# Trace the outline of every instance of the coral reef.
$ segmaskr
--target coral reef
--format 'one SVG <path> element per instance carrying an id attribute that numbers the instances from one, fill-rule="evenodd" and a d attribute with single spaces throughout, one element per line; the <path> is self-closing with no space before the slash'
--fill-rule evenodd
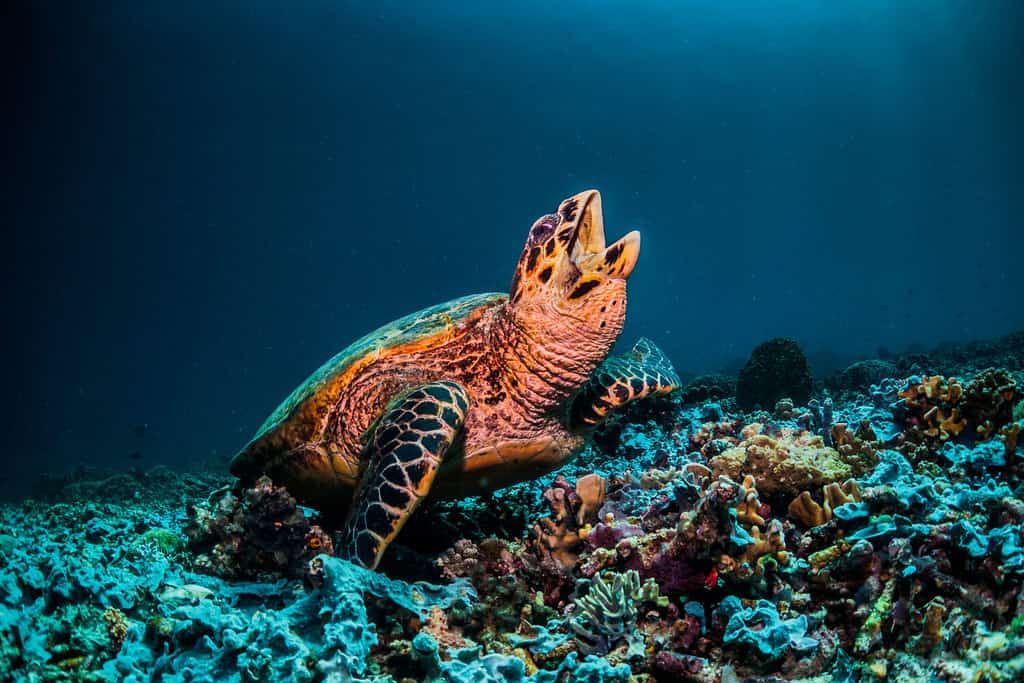
<path id="1" fill-rule="evenodd" d="M 879 383 L 886 378 L 897 376 L 897 369 L 895 364 L 886 360 L 872 359 L 853 363 L 841 371 L 825 378 L 824 382 L 826 387 L 836 396 L 853 395 L 869 391 L 870 387 Z"/>
<path id="2" fill-rule="evenodd" d="M 332 556 L 332 539 L 319 518 L 267 478 L 239 488 L 214 473 L 77 472 L 44 480 L 36 489 L 39 498 L 0 508 L 0 675 L 16 681 L 250 680 L 539 683 L 782 680 L 1007 681 L 1024 679 L 1024 421 L 1019 368 L 953 363 L 960 351 L 948 350 L 912 360 L 928 374 L 896 374 L 911 361 L 902 356 L 849 367 L 817 397 L 792 391 L 755 401 L 763 410 L 744 414 L 726 394 L 708 389 L 638 408 L 601 429 L 586 451 L 556 472 L 482 498 L 429 503 L 398 538 L 383 572 L 370 572 Z M 991 344 L 993 356 L 1008 357 L 1016 340 Z"/>

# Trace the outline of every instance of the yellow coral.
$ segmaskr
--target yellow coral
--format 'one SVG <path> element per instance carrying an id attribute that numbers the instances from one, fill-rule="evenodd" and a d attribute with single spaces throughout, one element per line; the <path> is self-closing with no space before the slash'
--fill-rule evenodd
<path id="1" fill-rule="evenodd" d="M 758 483 L 758 489 L 766 494 L 784 491 L 798 491 L 819 487 L 825 484 L 845 480 L 861 472 L 861 457 L 854 462 L 847 462 L 836 449 L 825 446 L 821 437 L 805 431 L 785 430 L 776 438 L 757 432 L 736 446 L 711 459 L 710 464 L 714 477 L 724 475 L 736 481 L 747 475 L 753 476 Z"/>

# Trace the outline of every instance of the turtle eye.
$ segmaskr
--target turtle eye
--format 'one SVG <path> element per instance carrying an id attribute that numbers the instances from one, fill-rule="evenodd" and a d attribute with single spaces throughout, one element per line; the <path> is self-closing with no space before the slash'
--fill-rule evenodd
<path id="1" fill-rule="evenodd" d="M 544 216 L 537 220 L 531 229 L 527 242 L 527 246 L 541 245 L 553 235 L 555 231 L 555 227 L 558 221 L 558 217 L 552 214 Z"/>

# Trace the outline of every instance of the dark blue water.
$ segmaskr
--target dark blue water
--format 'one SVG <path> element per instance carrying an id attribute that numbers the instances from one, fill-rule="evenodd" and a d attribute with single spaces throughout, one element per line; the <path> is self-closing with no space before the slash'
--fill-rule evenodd
<path id="1" fill-rule="evenodd" d="M 287 392 L 325 359 L 370 328 L 418 308 L 474 291 L 506 290 L 528 226 L 565 197 L 591 186 L 602 190 L 609 238 L 638 227 L 645 238 L 623 341 L 642 334 L 656 339 L 682 371 L 699 372 L 737 365 L 759 341 L 781 334 L 798 338 L 821 370 L 889 348 L 999 335 L 1024 325 L 1019 292 L 1024 175 L 1022 145 L 1024 44 L 1017 1 L 693 2 L 305 2 L 287 12 L 273 3 L 22 3 L 5 9 L 3 49 L 16 106 L 4 108 L 7 172 L 2 194 L 6 220 L 6 445 L 10 479 L 79 462 L 116 465 L 178 463 L 234 452 Z"/>

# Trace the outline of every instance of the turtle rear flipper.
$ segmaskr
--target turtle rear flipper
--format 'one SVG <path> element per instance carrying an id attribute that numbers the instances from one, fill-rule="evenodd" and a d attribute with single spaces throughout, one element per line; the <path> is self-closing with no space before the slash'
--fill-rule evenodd
<path id="1" fill-rule="evenodd" d="M 591 430 L 605 420 L 613 410 L 619 409 L 629 403 L 656 394 L 666 394 L 680 387 L 681 382 L 669 359 L 654 343 L 645 338 L 640 338 L 629 352 L 608 358 L 595 371 L 573 401 L 570 414 L 570 425 L 575 430 Z"/>
<path id="2" fill-rule="evenodd" d="M 468 407 L 468 399 L 465 390 L 458 383 L 443 381 L 418 386 L 395 401 L 376 425 L 367 443 L 365 455 L 367 466 L 362 476 L 343 532 L 341 554 L 352 561 L 374 570 L 384 551 L 397 535 L 410 516 L 428 494 L 440 466 L 462 427 Z"/>

